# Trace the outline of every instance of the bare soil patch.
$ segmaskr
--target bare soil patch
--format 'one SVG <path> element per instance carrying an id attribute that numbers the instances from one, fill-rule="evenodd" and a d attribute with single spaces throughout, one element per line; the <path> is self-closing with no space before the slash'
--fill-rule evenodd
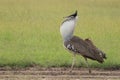
<path id="1" fill-rule="evenodd" d="M 70 68 L 37 68 L 31 67 L 33 68 L 18 69 L 2 68 L 0 68 L 0 80 L 120 80 L 120 70 L 112 70 L 96 69 L 92 69 L 92 73 L 90 74 L 88 73 L 88 69 L 84 68 L 74 68 L 74 69 L 70 74 L 69 69 Z"/>

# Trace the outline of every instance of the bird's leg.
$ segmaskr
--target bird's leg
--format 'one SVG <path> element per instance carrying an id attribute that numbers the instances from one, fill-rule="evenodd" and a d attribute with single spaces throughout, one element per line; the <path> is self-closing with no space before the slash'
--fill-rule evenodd
<path id="1" fill-rule="evenodd" d="M 89 68 L 89 73 L 91 73 L 91 70 L 88 63 L 87 58 L 85 58 L 86 63 L 88 70 Z"/>
<path id="2" fill-rule="evenodd" d="M 75 58 L 76 54 L 73 54 L 73 58 L 72 65 L 70 71 L 71 72 L 72 72 L 75 62 Z"/>

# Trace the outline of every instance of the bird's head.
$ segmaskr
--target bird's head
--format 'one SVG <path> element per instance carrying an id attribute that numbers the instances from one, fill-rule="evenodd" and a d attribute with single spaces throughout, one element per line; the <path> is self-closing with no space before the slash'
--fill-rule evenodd
<path id="1" fill-rule="evenodd" d="M 70 15 L 66 17 L 63 18 L 66 18 L 63 22 L 60 27 L 60 32 L 64 40 L 65 41 L 70 39 L 71 37 L 72 39 L 73 33 L 77 19 L 77 11 L 75 11 L 75 13 Z"/>
<path id="2" fill-rule="evenodd" d="M 63 18 L 70 19 L 77 19 L 78 18 L 77 14 L 77 10 L 76 9 L 75 13 L 72 14 L 66 17 Z"/>

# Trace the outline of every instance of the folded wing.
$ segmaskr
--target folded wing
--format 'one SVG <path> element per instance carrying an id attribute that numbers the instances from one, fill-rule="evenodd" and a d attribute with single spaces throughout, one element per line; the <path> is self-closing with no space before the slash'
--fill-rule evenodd
<path id="1" fill-rule="evenodd" d="M 72 38 L 68 41 L 64 42 L 64 46 L 69 50 L 73 52 L 73 53 L 77 53 L 81 55 L 86 58 L 93 59 L 91 60 L 96 60 L 101 63 L 104 62 L 104 58 L 106 58 L 105 53 L 104 53 L 100 50 L 93 44 L 91 40 L 87 39 L 84 40 L 76 36 L 72 36 L 74 37 Z"/>

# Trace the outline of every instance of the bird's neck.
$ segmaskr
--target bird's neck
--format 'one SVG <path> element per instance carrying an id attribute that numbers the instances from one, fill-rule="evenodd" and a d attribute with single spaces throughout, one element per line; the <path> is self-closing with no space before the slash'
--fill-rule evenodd
<path id="1" fill-rule="evenodd" d="M 69 20 L 71 21 L 67 21 L 62 24 L 60 28 L 60 31 L 64 42 L 70 40 L 73 36 L 73 34 L 75 26 L 76 20 Z"/>
<path id="2" fill-rule="evenodd" d="M 63 36 L 63 42 L 69 41 L 73 36 L 73 34 L 70 34 L 66 36 Z"/>

